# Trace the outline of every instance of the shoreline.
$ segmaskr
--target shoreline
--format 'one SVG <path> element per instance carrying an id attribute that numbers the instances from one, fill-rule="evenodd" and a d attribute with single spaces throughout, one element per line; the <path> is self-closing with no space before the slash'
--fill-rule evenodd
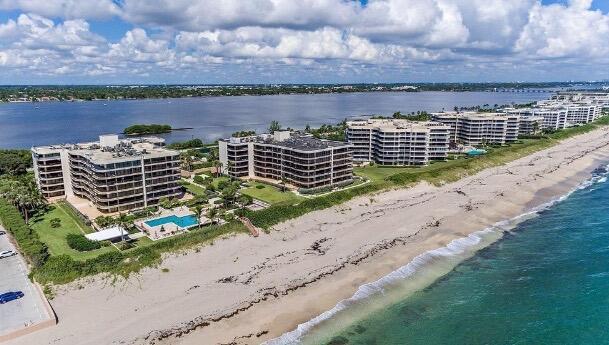
<path id="1" fill-rule="evenodd" d="M 410 289 L 404 294 L 400 295 L 401 299 L 406 298 L 416 292 L 430 287 L 462 263 L 475 256 L 482 250 L 503 241 L 508 233 L 512 233 L 520 224 L 536 216 L 540 213 L 567 199 L 571 194 L 593 181 L 588 172 L 577 174 L 588 178 L 574 188 L 569 190 L 564 194 L 560 194 L 564 189 L 560 184 L 538 191 L 531 203 L 532 207 L 525 207 L 526 211 L 512 218 L 499 221 L 483 229 L 470 233 L 466 236 L 454 239 L 444 246 L 424 252 L 416 256 L 406 264 L 378 279 L 359 286 L 355 293 L 348 298 L 340 300 L 336 305 L 304 323 L 297 324 L 293 330 L 286 332 L 279 336 L 265 341 L 263 345 L 279 345 L 290 344 L 306 340 L 303 344 L 319 343 L 321 336 L 325 338 L 323 344 L 331 340 L 331 335 L 336 335 L 336 322 L 341 325 L 337 328 L 345 329 L 354 323 L 369 315 L 370 311 L 364 314 L 357 314 L 360 317 L 344 316 L 343 313 L 354 313 L 353 308 L 367 308 L 361 305 L 370 299 L 385 298 L 385 294 L 391 294 L 391 289 L 405 280 L 413 280 L 422 274 L 422 283 L 407 285 L 416 285 L 415 289 Z M 399 301 L 392 298 L 392 302 L 381 301 L 381 305 L 373 308 L 374 312 Z M 441 274 L 424 272 L 428 270 L 434 270 L 434 266 L 438 265 L 439 260 L 441 266 L 450 266 L 450 268 L 440 267 Z M 333 333 L 327 333 L 327 323 L 333 324 Z M 556 196 L 549 200 L 541 195 L 546 194 Z M 347 324 L 340 321 L 335 318 L 346 318 Z M 603 163 L 607 165 L 609 161 L 599 162 L 593 166 Z M 315 338 L 314 343 L 309 337 Z M 533 201 L 538 199 L 541 203 Z M 322 331 L 318 330 L 321 325 Z"/>
<path id="2" fill-rule="evenodd" d="M 244 344 L 259 343 L 276 337 L 330 309 L 339 301 L 348 298 L 364 283 L 374 281 L 403 266 L 421 253 L 442 247 L 452 241 L 523 213 L 527 208 L 552 194 L 561 195 L 573 188 L 602 161 L 609 159 L 609 133 L 606 127 L 565 140 L 553 147 L 540 151 L 502 166 L 489 168 L 475 175 L 438 187 L 422 183 L 407 189 L 398 189 L 358 198 L 327 210 L 316 211 L 276 226 L 277 230 L 255 239 L 238 236 L 219 241 L 214 245 L 190 252 L 168 256 L 161 266 L 169 268 L 169 273 L 161 273 L 159 269 L 149 269 L 126 281 L 114 282 L 91 279 L 60 289 L 54 302 L 60 321 L 58 326 L 21 339 L 14 344 L 41 343 L 69 344 L 75 336 L 92 344 L 109 339 L 130 344 L 199 344 L 203 338 L 208 343 L 227 343 Z M 117 310 L 121 312 L 121 321 L 114 318 Z"/>

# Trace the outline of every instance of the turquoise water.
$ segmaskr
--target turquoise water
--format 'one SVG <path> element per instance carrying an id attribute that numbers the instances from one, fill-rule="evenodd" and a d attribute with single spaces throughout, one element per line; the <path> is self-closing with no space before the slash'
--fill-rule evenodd
<path id="1" fill-rule="evenodd" d="M 487 151 L 482 149 L 475 149 L 467 152 L 468 155 L 472 156 L 476 156 L 486 154 Z"/>
<path id="2" fill-rule="evenodd" d="M 197 225 L 197 220 L 194 215 L 190 215 L 179 217 L 174 215 L 164 217 L 150 220 L 145 222 L 148 226 L 153 227 L 162 225 L 170 223 L 177 225 L 182 228 L 187 228 L 192 226 Z"/>
<path id="3" fill-rule="evenodd" d="M 374 293 L 363 301 L 357 302 L 318 324 L 297 340 L 307 344 L 427 344 L 609 344 L 609 184 L 605 179 L 606 169 L 598 169 L 594 180 L 562 201 L 521 222 L 509 231 L 489 230 L 488 233 L 504 232 L 502 238 L 449 270 L 433 283 L 415 292 L 408 292 L 408 281 L 420 279 L 417 275 L 402 280 L 400 284 L 386 286 L 382 293 Z M 443 272 L 436 267 L 448 266 L 450 260 L 436 256 L 430 264 L 433 268 L 420 270 L 422 275 L 432 271 Z M 275 343 L 296 343 L 296 339 L 285 338 Z"/>

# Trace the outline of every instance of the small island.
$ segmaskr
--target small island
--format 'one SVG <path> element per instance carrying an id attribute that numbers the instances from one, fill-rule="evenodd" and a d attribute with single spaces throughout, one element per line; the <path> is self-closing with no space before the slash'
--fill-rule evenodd
<path id="1" fill-rule="evenodd" d="M 128 127 L 124 129 L 123 133 L 126 135 L 135 136 L 142 135 L 155 134 L 159 134 L 168 133 L 172 131 L 172 126 L 165 124 L 136 124 Z"/>

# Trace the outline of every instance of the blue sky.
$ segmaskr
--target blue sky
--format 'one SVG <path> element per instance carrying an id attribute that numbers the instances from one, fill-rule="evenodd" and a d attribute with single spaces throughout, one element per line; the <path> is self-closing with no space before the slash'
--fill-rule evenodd
<path id="1" fill-rule="evenodd" d="M 0 84 L 77 83 L 252 83 L 311 82 L 510 81 L 589 80 L 609 79 L 609 1 L 603 0 L 329 0 L 253 0 L 246 2 L 239 0 L 208 1 L 204 0 L 102 0 L 90 1 L 68 0 L 0 0 Z"/>

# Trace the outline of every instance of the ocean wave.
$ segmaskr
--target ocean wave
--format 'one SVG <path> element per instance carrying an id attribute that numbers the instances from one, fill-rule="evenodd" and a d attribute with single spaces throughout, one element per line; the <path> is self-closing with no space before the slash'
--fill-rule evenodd
<path id="1" fill-rule="evenodd" d="M 565 200 L 576 191 L 588 188 L 598 183 L 605 183 L 609 174 L 609 163 L 594 170 L 591 177 L 572 190 L 561 196 L 551 200 L 513 218 L 498 222 L 487 228 L 470 234 L 464 237 L 453 240 L 444 247 L 428 251 L 417 256 L 410 262 L 385 276 L 373 282 L 361 285 L 352 297 L 342 300 L 331 309 L 304 323 L 299 324 L 296 329 L 263 343 L 265 345 L 282 345 L 299 343 L 303 336 L 316 326 L 329 319 L 346 309 L 362 300 L 383 292 L 388 285 L 410 277 L 420 269 L 437 259 L 459 255 L 479 244 L 486 235 L 497 231 L 504 233 L 513 229 L 516 225 Z"/>

